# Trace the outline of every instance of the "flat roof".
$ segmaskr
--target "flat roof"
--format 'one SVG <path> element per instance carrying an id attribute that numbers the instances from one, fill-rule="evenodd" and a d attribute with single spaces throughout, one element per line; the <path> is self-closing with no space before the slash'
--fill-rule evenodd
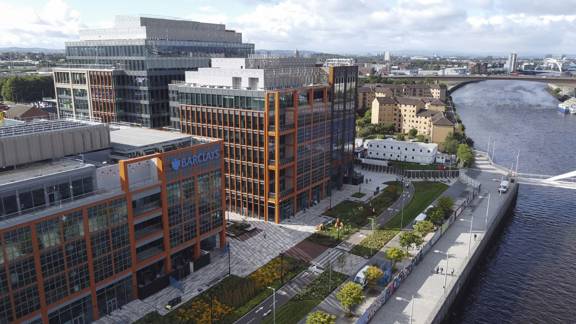
<path id="1" fill-rule="evenodd" d="M 190 135 L 178 132 L 160 130 L 136 127 L 122 126 L 110 125 L 110 137 L 111 145 L 116 148 L 120 148 L 124 147 L 129 148 L 137 148 L 174 141 L 180 141 L 185 139 L 189 139 L 192 141 L 193 137 Z"/>
<path id="2" fill-rule="evenodd" d="M 78 160 L 68 159 L 63 159 L 47 162 L 40 162 L 18 167 L 18 168 L 7 171 L 0 172 L 0 187 L 6 185 L 28 180 L 47 176 L 73 170 L 90 167 L 95 167 L 91 164 L 88 164 Z"/>

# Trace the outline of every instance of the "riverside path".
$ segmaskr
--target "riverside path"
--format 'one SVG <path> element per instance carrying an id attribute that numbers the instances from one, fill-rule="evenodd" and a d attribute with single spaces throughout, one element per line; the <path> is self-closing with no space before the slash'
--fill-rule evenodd
<path id="1" fill-rule="evenodd" d="M 497 225 L 493 222 L 505 206 L 512 191 L 501 195 L 496 191 L 501 177 L 492 172 L 469 170 L 467 174 L 481 184 L 481 195 L 461 215 L 424 257 L 387 303 L 383 305 L 370 323 L 432 323 L 436 318 L 438 313 L 447 299 L 470 259 L 479 247 L 480 242 L 485 239 L 486 231 Z M 437 268 L 442 268 L 442 273 L 436 273 Z"/>

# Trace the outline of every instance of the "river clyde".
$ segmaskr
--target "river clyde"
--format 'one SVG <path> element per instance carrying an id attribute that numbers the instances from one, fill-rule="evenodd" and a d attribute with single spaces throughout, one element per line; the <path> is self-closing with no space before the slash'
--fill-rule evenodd
<path id="1" fill-rule="evenodd" d="M 517 203 L 474 271 L 468 287 L 452 310 L 446 323 L 576 323 L 576 191 L 572 190 L 523 185 L 520 189 Z M 576 170 L 576 116 L 557 113 L 558 101 L 546 92 L 544 83 L 517 81 L 484 81 L 467 85 L 455 91 L 452 95 L 457 111 L 466 126 L 467 135 L 474 139 L 476 149 L 486 150 L 489 139 L 495 141 L 495 161 L 499 164 L 511 167 L 519 151 L 519 172 L 554 175 Z"/>

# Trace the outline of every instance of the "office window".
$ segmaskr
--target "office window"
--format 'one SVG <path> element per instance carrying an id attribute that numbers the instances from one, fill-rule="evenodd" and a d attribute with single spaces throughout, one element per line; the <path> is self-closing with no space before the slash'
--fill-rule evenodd
<path id="1" fill-rule="evenodd" d="M 36 281 L 36 271 L 33 257 L 32 257 L 17 261 L 11 263 L 9 268 L 10 274 L 10 280 L 12 289 L 20 288 L 31 284 Z"/>
<path id="2" fill-rule="evenodd" d="M 14 293 L 14 300 L 15 304 L 16 316 L 19 318 L 35 311 L 40 308 L 39 301 L 39 296 L 38 291 L 36 286 L 32 286 L 27 288 L 19 290 Z"/>

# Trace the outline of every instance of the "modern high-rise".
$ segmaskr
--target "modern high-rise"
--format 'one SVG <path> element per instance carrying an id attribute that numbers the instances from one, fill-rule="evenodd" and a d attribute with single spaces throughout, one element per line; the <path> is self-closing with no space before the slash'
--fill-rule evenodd
<path id="1" fill-rule="evenodd" d="M 147 127 L 157 128 L 169 125 L 168 85 L 171 81 L 184 79 L 184 71 L 194 70 L 200 67 L 209 67 L 210 57 L 246 57 L 254 52 L 254 44 L 242 43 L 242 35 L 232 30 L 226 30 L 226 25 L 143 17 L 117 16 L 113 27 L 109 28 L 80 30 L 80 41 L 66 42 L 66 67 L 54 68 L 54 76 L 59 116 L 96 119 L 108 122 L 126 122 L 138 124 Z"/>
<path id="2" fill-rule="evenodd" d="M 0 127 L 0 323 L 84 324 L 99 319 L 135 299 L 144 299 L 209 263 L 211 249 L 223 246 L 225 240 L 222 141 L 196 137 L 176 132 L 66 120 L 52 120 Z"/>
<path id="3" fill-rule="evenodd" d="M 295 57 L 289 58 L 252 57 L 247 59 L 212 59 L 211 68 L 200 68 L 196 71 L 186 72 L 186 81 L 170 85 L 170 98 L 172 127 L 181 129 L 185 133 L 224 140 L 225 184 L 228 211 L 273 222 L 279 222 L 310 206 L 331 194 L 332 188 L 340 188 L 344 182 L 354 178 L 353 162 L 358 66 L 317 66 L 315 60 Z"/>
<path id="4" fill-rule="evenodd" d="M 509 73 L 513 73 L 517 71 L 517 54 L 515 53 L 510 53 L 508 58 L 506 62 L 506 68 Z"/>

